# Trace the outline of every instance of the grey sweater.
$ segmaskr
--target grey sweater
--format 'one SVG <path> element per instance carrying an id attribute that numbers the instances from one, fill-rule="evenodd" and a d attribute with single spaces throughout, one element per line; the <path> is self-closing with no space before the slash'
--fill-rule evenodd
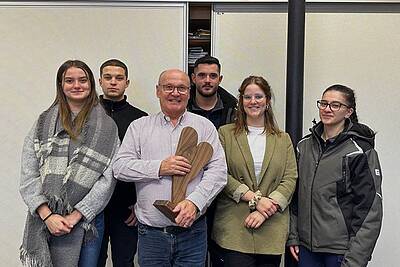
<path id="1" fill-rule="evenodd" d="M 48 201 L 46 197 L 42 193 L 42 183 L 39 171 L 39 163 L 35 153 L 33 139 L 34 133 L 36 126 L 36 122 L 25 139 L 22 152 L 20 186 L 19 191 L 30 212 L 34 216 L 38 216 L 36 211 L 39 206 Z M 83 217 L 90 222 L 105 208 L 111 196 L 115 186 L 116 180 L 113 178 L 111 165 L 106 168 L 103 174 L 95 183 L 87 195 L 79 202 L 74 207 L 75 209 L 82 213 Z"/>

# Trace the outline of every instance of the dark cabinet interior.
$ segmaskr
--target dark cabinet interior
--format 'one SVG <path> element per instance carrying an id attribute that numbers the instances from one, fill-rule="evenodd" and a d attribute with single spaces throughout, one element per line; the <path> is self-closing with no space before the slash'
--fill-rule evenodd
<path id="1" fill-rule="evenodd" d="M 189 6 L 188 46 L 188 71 L 190 76 L 193 71 L 193 67 L 196 60 L 197 59 L 205 55 L 210 55 L 211 49 L 211 3 L 190 3 Z"/>

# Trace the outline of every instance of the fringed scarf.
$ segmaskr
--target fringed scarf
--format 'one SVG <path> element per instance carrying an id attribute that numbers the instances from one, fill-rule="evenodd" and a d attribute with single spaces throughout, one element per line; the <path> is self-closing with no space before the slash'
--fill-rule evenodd
<path id="1" fill-rule="evenodd" d="M 54 105 L 40 115 L 37 124 L 34 136 L 34 148 L 39 164 L 39 168 L 42 184 L 42 191 L 48 200 L 48 206 L 53 212 L 64 216 L 71 213 L 75 205 L 84 198 L 109 165 L 117 147 L 118 140 L 117 127 L 110 117 L 106 115 L 102 107 L 98 104 L 91 112 L 88 119 L 85 123 L 79 138 L 79 142 L 70 159 L 68 151 L 70 143 L 70 137 L 63 128 L 59 116 L 58 105 Z M 25 227 L 23 242 L 20 249 L 20 258 L 24 266 L 35 267 L 44 266 L 49 267 L 53 266 L 51 259 L 58 256 L 50 253 L 48 241 L 50 234 L 46 226 L 39 216 L 32 216 L 28 211 Z M 91 222 L 84 221 L 75 226 L 85 228 L 85 236 L 96 235 L 97 231 Z M 77 266 L 79 259 L 71 255 L 70 261 L 63 266 Z M 80 241 L 70 245 L 82 247 L 83 235 Z"/>

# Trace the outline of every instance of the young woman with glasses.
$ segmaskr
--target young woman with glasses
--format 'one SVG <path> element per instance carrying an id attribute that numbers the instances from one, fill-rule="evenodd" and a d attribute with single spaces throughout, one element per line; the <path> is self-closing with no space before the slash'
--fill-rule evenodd
<path id="1" fill-rule="evenodd" d="M 333 85 L 325 90 L 321 100 L 316 101 L 319 110 L 320 122 L 311 128 L 311 133 L 303 138 L 297 145 L 297 153 L 299 177 L 297 190 L 292 204 L 290 233 L 288 242 L 292 256 L 299 261 L 299 267 L 312 267 L 316 266 L 329 267 L 353 267 L 366 266 L 370 259 L 381 228 L 382 214 L 382 200 L 381 185 L 382 175 L 377 153 L 374 148 L 375 133 L 365 125 L 358 123 L 354 90 L 342 85 Z"/>
<path id="2" fill-rule="evenodd" d="M 212 233 L 212 237 L 224 250 L 224 266 L 234 267 L 253 266 L 262 266 L 279 267 L 288 234 L 289 220 L 289 212 L 287 207 L 295 188 L 297 176 L 296 162 L 291 140 L 288 134 L 281 131 L 276 123 L 271 104 L 272 93 L 269 85 L 264 78 L 257 76 L 250 76 L 242 82 L 239 91 L 239 100 L 237 117 L 235 123 L 223 126 L 219 129 L 220 139 L 225 151 L 228 169 L 228 182 L 223 192 L 217 199 L 215 215 Z"/>

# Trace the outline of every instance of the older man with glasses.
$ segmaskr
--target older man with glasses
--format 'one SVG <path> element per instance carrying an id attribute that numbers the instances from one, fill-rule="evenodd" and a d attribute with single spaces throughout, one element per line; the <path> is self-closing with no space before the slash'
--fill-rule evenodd
<path id="1" fill-rule="evenodd" d="M 204 266 L 207 246 L 206 221 L 203 215 L 213 199 L 225 186 L 227 178 L 227 173 L 224 153 L 215 128 L 210 121 L 198 115 L 185 111 L 190 96 L 189 87 L 189 78 L 182 70 L 170 69 L 161 73 L 156 88 L 156 94 L 159 99 L 161 112 L 150 116 L 141 118 L 133 122 L 129 127 L 113 166 L 115 177 L 120 180 L 136 183 L 137 199 L 135 210 L 139 224 L 138 229 L 139 235 L 138 240 L 139 266 Z M 188 126 L 196 130 L 199 142 L 207 142 L 213 147 L 213 155 L 205 166 L 189 184 L 186 191 L 186 198 L 177 204 L 174 210 L 177 214 L 174 223 L 153 206 L 154 200 L 165 199 L 171 199 L 172 175 L 186 176 L 192 166 L 187 158 L 175 155 L 180 135 L 183 129 Z"/>

